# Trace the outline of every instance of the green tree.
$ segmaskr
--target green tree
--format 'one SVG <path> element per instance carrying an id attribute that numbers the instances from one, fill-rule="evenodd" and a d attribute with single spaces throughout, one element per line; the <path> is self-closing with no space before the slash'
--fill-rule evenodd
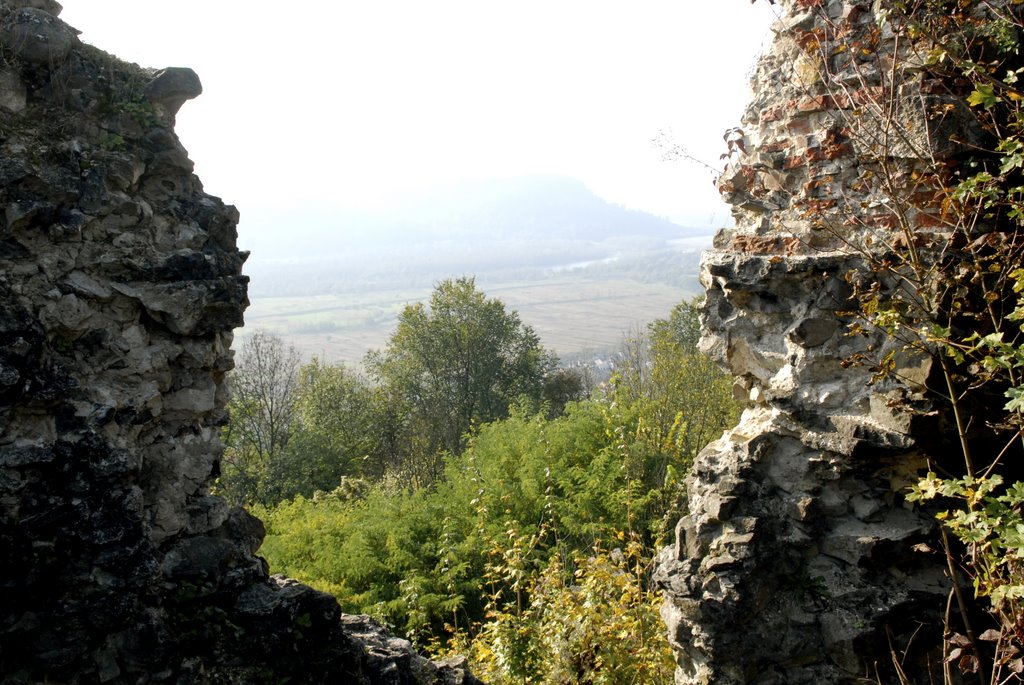
<path id="1" fill-rule="evenodd" d="M 294 347 L 286 346 L 283 339 L 263 331 L 257 331 L 243 340 L 235 368 L 230 377 L 232 397 L 228 405 L 230 419 L 223 436 L 226 449 L 222 459 L 219 492 L 234 503 L 258 501 L 269 504 L 267 488 L 270 465 L 281 457 L 291 436 L 295 417 L 295 393 L 298 382 L 299 356 Z"/>
<path id="2" fill-rule="evenodd" d="M 268 505 L 300 495 L 310 497 L 318 490 L 333 491 L 344 477 L 380 477 L 392 419 L 377 389 L 343 365 L 327 365 L 316 359 L 300 367 L 298 352 L 278 337 L 259 330 L 242 343 L 237 367 L 230 376 L 234 395 L 229 403 L 229 423 L 224 433 L 225 451 L 218 491 L 232 502 Z"/>
<path id="3" fill-rule="evenodd" d="M 543 399 L 549 418 L 554 418 L 563 414 L 569 403 L 586 399 L 590 393 L 590 389 L 587 384 L 586 370 L 579 367 L 572 367 L 568 368 L 560 367 L 549 373 L 545 380 L 543 390 Z"/>
<path id="4" fill-rule="evenodd" d="M 286 448 L 278 452 L 268 465 L 269 474 L 267 487 L 269 498 L 276 501 L 302 495 L 309 497 L 318 490 L 331 491 L 347 476 L 379 476 L 380 424 L 383 420 L 378 412 L 379 400 L 377 391 L 343 364 L 327 365 L 315 358 L 300 369 L 297 386 L 294 392 L 294 412 L 292 432 Z"/>
<path id="5" fill-rule="evenodd" d="M 675 305 L 668 319 L 659 319 L 649 325 L 647 334 L 633 337 L 626 342 L 627 352 L 614 380 L 616 398 L 636 408 L 648 437 L 662 455 L 661 467 L 653 473 L 658 484 L 687 468 L 699 450 L 735 421 L 741 406 L 732 398 L 732 379 L 696 348 L 700 333 L 699 313 L 701 297 Z"/>
<path id="6" fill-rule="evenodd" d="M 690 354 L 697 352 L 700 335 L 700 309 L 704 301 L 703 295 L 690 300 L 681 302 L 673 307 L 668 319 L 658 319 L 650 324 L 649 331 L 655 340 L 665 339 L 679 346 L 680 351 Z"/>
<path id="7" fill-rule="evenodd" d="M 439 652 L 447 645 L 470 652 L 478 670 L 496 682 L 663 683 L 672 666 L 648 575 L 650 560 L 666 535 L 665 510 L 680 500 L 679 482 L 699 444 L 724 429 L 734 410 L 728 381 L 691 347 L 685 348 L 670 331 L 685 328 L 672 318 L 654 325 L 643 384 L 569 402 L 577 384 L 567 381 L 564 411 L 550 413 L 550 406 L 523 394 L 503 418 L 477 425 L 460 451 L 437 463 L 441 472 L 431 488 L 411 488 L 404 473 L 388 473 L 374 483 L 344 477 L 336 489 L 281 503 L 261 511 L 268 532 L 263 551 L 274 568 L 336 595 L 346 611 L 372 614 L 416 642 Z M 305 378 L 334 377 L 321 366 L 304 375 L 298 392 L 300 409 L 306 398 Z M 386 410 L 382 425 L 386 434 L 402 414 L 384 402 Z M 290 447 L 301 443 L 307 420 L 301 408 Z M 341 381 L 334 378 L 317 397 L 332 398 Z M 325 416 L 325 441 L 342 431 Z M 354 400 L 317 402 L 325 412 Z M 679 307 L 673 317 L 696 316 L 696 307 Z M 705 383 L 695 376 L 705 371 L 719 381 Z"/>
<path id="8" fill-rule="evenodd" d="M 418 483 L 431 483 L 440 473 L 442 453 L 458 454 L 463 450 L 467 434 L 473 426 L 508 416 L 508 406 L 520 396 L 541 402 L 545 377 L 555 364 L 555 358 L 541 347 L 538 336 L 498 299 L 489 299 L 477 289 L 473 278 L 447 279 L 436 286 L 428 306 L 421 303 L 407 306 L 399 316 L 398 325 L 385 350 L 367 355 L 367 366 L 396 407 L 407 416 L 403 428 L 405 453 L 396 455 Z"/>

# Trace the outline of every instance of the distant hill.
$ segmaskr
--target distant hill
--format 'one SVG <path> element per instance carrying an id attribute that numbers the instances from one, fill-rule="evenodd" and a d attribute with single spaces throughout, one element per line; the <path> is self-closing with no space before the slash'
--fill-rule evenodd
<path id="1" fill-rule="evenodd" d="M 490 278 L 535 280 L 547 270 L 619 262 L 634 264 L 638 260 L 681 252 L 671 242 L 701 234 L 656 216 L 607 202 L 590 191 L 580 180 L 557 176 L 532 176 L 461 183 L 407 198 L 380 211 L 294 214 L 279 218 L 280 226 L 249 237 L 244 229 L 240 242 L 253 252 L 245 269 L 252 277 L 251 291 L 254 296 L 305 295 L 428 286 L 449 275 L 475 274 L 482 283 Z"/>
<path id="2" fill-rule="evenodd" d="M 435 193 L 414 198 L 394 209 L 392 228 L 409 238 L 457 237 L 478 240 L 500 240 L 533 238 L 599 241 L 617 237 L 638 236 L 671 239 L 680 235 L 681 227 L 665 219 L 610 203 L 597 196 L 578 180 L 559 176 L 532 176 L 469 182 L 445 188 Z"/>

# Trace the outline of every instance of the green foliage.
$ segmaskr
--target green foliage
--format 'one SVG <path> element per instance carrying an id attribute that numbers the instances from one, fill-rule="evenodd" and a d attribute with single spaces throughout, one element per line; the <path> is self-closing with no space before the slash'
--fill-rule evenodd
<path id="1" fill-rule="evenodd" d="M 941 478 L 931 472 L 914 487 L 908 499 L 912 501 L 922 501 L 941 496 L 961 501 L 963 507 L 941 512 L 938 516 L 960 540 L 971 546 L 974 588 L 978 595 L 990 597 L 993 603 L 1011 616 L 1019 615 L 1024 597 L 1024 483 L 1018 481 L 1004 489 L 1002 477 L 996 474 L 985 477 Z"/>
<path id="2" fill-rule="evenodd" d="M 98 137 L 97 144 L 102 150 L 109 151 L 123 151 L 126 147 L 126 141 L 120 134 L 112 133 L 106 133 Z"/>
<path id="3" fill-rule="evenodd" d="M 395 492 L 385 485 L 379 485 L 364 496 L 353 496 L 344 486 L 331 493 L 320 493 L 313 499 L 298 498 L 260 511 L 269 532 L 262 550 L 275 569 L 335 595 L 346 611 L 371 615 L 413 637 L 429 627 L 432 620 L 442 621 L 451 616 L 450 608 L 468 581 L 456 570 L 435 576 L 433 572 L 441 559 L 446 502 L 424 490 L 411 493 Z"/>
<path id="4" fill-rule="evenodd" d="M 625 674 L 635 671 L 639 682 L 663 682 L 673 663 L 658 615 L 659 598 L 648 588 L 646 571 L 653 546 L 638 535 L 623 536 L 615 526 L 630 520 L 629 502 L 615 491 L 625 477 L 608 459 L 588 459 L 589 447 L 602 448 L 606 456 L 615 453 L 615 440 L 605 432 L 606 422 L 597 406 L 553 420 L 519 415 L 484 427 L 462 457 L 453 460 L 437 489 L 403 492 L 381 484 L 364 499 L 321 494 L 314 500 L 299 498 L 259 512 L 269 530 L 263 551 L 275 569 L 336 595 L 346 611 L 369 613 L 419 642 L 458 651 L 471 647 L 475 669 L 493 682 L 621 682 Z M 600 545 L 621 540 L 627 545 L 627 557 L 600 551 Z M 568 493 L 571 488 L 588 489 L 586 493 Z M 565 478 L 552 478 L 564 468 Z"/>
<path id="5" fill-rule="evenodd" d="M 572 407 L 566 415 L 554 420 L 518 412 L 506 420 L 484 425 L 463 454 L 450 459 L 444 476 L 433 489 L 403 490 L 386 478 L 363 499 L 343 499 L 321 494 L 316 500 L 298 499 L 267 511 L 268 536 L 263 551 L 275 565 L 280 564 L 290 573 L 301 568 L 301 579 L 335 593 L 347 608 L 376 615 L 411 636 L 442 632 L 445 624 L 457 625 L 482 615 L 483 578 L 490 578 L 503 587 L 521 589 L 515 583 L 544 563 L 556 545 L 586 548 L 618 526 L 627 526 L 631 513 L 624 498 L 640 488 L 630 487 L 617 456 L 617 446 L 601 404 L 586 403 Z M 487 570 L 489 563 L 506 569 L 520 547 L 532 550 L 519 570 L 496 580 Z M 460 596 L 477 598 L 453 615 L 450 604 Z M 315 539 L 318 527 L 328 531 L 319 542 Z M 337 524 L 324 524 L 324 516 L 335 519 Z"/>
<path id="6" fill-rule="evenodd" d="M 403 419 L 400 465 L 414 481 L 425 486 L 437 478 L 442 467 L 439 457 L 442 453 L 458 454 L 464 449 L 467 435 L 475 425 L 507 417 L 509 406 L 521 396 L 540 402 L 546 374 L 555 366 L 555 358 L 543 349 L 531 327 L 523 325 L 516 313 L 507 311 L 500 300 L 488 298 L 476 288 L 473 278 L 441 281 L 435 288 L 428 307 L 421 303 L 405 307 L 385 350 L 369 354 L 365 363 Z"/>
<path id="7" fill-rule="evenodd" d="M 530 604 L 516 611 L 498 610 L 472 637 L 462 633 L 448 651 L 470 655 L 475 675 L 494 685 L 529 683 L 557 685 L 579 683 L 617 685 L 621 683 L 654 684 L 670 682 L 675 665 L 659 614 L 660 596 L 646 588 L 646 568 L 650 560 L 644 557 L 641 544 L 631 541 L 624 552 L 597 547 L 586 554 L 574 551 L 566 567 L 558 556 L 529 580 Z"/>
<path id="8" fill-rule="evenodd" d="M 124 102 L 119 106 L 122 112 L 144 128 L 149 128 L 158 124 L 158 118 L 153 104 L 147 99 L 143 97 L 139 97 Z"/>
<path id="9" fill-rule="evenodd" d="M 691 300 L 681 302 L 673 308 L 668 319 L 660 319 L 653 322 L 649 325 L 650 332 L 655 341 L 661 341 L 677 345 L 680 351 L 689 354 L 697 353 L 700 334 L 699 310 L 703 303 L 703 297 L 698 297 Z"/>
<path id="10" fill-rule="evenodd" d="M 695 348 L 699 337 L 699 298 L 676 306 L 668 319 L 652 322 L 649 337 L 635 337 L 627 341 L 627 354 L 614 380 L 617 400 L 624 401 L 637 411 L 640 422 L 637 429 L 648 445 L 665 457 L 656 474 L 657 480 L 672 479 L 686 471 L 699 450 L 738 417 L 739 405 L 731 398 L 732 379 L 718 370 L 714 363 Z"/>
<path id="11" fill-rule="evenodd" d="M 586 399 L 589 395 L 590 390 L 587 372 L 581 368 L 558 368 L 553 370 L 545 377 L 542 394 L 543 403 L 547 409 L 547 415 L 552 418 L 563 414 L 570 403 Z"/>
<path id="12" fill-rule="evenodd" d="M 270 475 L 276 499 L 290 498 L 300 494 L 310 498 L 317 490 L 331 491 L 347 476 L 363 476 L 378 477 L 382 474 L 379 425 L 382 419 L 379 393 L 343 365 L 325 365 L 316 358 L 301 368 L 294 398 L 295 422 L 286 448 L 271 466 Z"/>
<path id="13" fill-rule="evenodd" d="M 219 493 L 236 503 L 247 502 L 269 503 L 272 499 L 269 475 L 273 464 L 280 459 L 290 438 L 295 415 L 295 391 L 298 380 L 299 357 L 294 348 L 286 347 L 281 339 L 258 330 L 243 341 L 235 371 L 231 378 L 233 395 L 228 407 L 231 419 L 223 436 L 226 448 L 222 463 L 222 473 L 218 486 Z"/>
<path id="14" fill-rule="evenodd" d="M 389 471 L 372 484 L 347 477 L 339 488 L 260 509 L 268 534 L 263 549 L 273 568 L 336 595 L 346 611 L 370 613 L 412 639 L 435 650 L 470 650 L 476 670 L 495 682 L 665 682 L 673 668 L 647 573 L 651 557 L 666 533 L 665 513 L 681 500 L 680 481 L 700 443 L 725 428 L 736 412 L 729 383 L 694 350 L 680 343 L 676 332 L 695 324 L 696 309 L 691 304 L 675 310 L 672 320 L 655 324 L 644 387 L 622 383 L 604 395 L 567 403 L 556 413 L 527 395 L 504 416 L 475 426 L 461 450 L 439 461 L 443 469 L 429 488 L 418 487 L 401 471 Z M 315 425 L 326 443 L 344 427 L 332 424 L 331 407 L 345 405 L 349 385 L 336 378 L 318 391 L 304 390 L 310 379 L 333 379 L 331 369 L 306 367 L 300 377 L 297 406 L 323 396 L 341 399 L 313 403 L 327 412 L 296 420 L 308 431 Z"/>
<path id="15" fill-rule="evenodd" d="M 332 491 L 346 477 L 361 476 L 378 477 L 383 473 L 390 417 L 381 393 L 343 365 L 325 365 L 316 358 L 300 368 L 297 352 L 272 335 L 258 331 L 243 343 L 238 366 L 232 377 L 233 395 L 228 407 L 232 419 L 223 437 L 226 445 L 218 491 L 235 502 L 270 504 L 301 495 L 308 498 L 319 490 Z"/>
<path id="16" fill-rule="evenodd" d="M 889 1 L 879 22 L 928 65 L 930 79 L 947 84 L 968 107 L 926 105 L 921 113 L 929 123 L 950 116 L 975 118 L 962 128 L 978 132 L 980 142 L 955 167 L 933 158 L 930 150 L 915 150 L 916 159 L 902 159 L 890 149 L 872 148 L 876 158 L 860 162 L 873 167 L 897 235 L 872 234 L 858 247 L 867 265 L 866 273 L 849 277 L 860 306 L 851 333 L 884 332 L 888 339 L 885 349 L 870 349 L 847 360 L 847 364 L 870 364 L 875 380 L 890 379 L 942 400 L 948 409 L 951 441 L 961 463 L 951 462 L 940 448 L 934 458 L 935 468 L 907 496 L 913 502 L 939 501 L 944 544 L 960 616 L 947 618 L 947 664 L 959 663 L 960 669 L 992 682 L 1008 682 L 1024 669 L 1024 614 L 1020 602 L 1024 580 L 1021 554 L 1024 526 L 1020 516 L 1024 486 L 1018 481 L 1022 425 L 1024 346 L 1020 321 L 1024 316 L 1024 248 L 1019 237 L 1024 221 L 1024 98 L 1017 84 L 1024 67 L 1020 47 L 1024 24 L 1018 3 L 981 3 L 956 0 Z M 903 359 L 930 356 L 939 382 L 905 376 Z M 981 632 L 974 629 L 973 611 L 987 609 L 997 627 Z M 962 573 L 972 580 L 977 600 L 972 611 L 960 590 L 958 578 Z M 941 217 L 941 231 L 923 230 L 912 218 L 927 213 Z M 876 127 L 899 125 L 889 108 Z M 994 651 L 982 645 L 994 641 Z M 946 682 L 955 680 L 947 669 Z"/>

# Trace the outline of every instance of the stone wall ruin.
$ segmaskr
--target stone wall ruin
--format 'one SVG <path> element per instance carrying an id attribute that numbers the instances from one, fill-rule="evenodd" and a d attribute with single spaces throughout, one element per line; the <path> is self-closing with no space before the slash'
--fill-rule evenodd
<path id="1" fill-rule="evenodd" d="M 199 78 L 189 69 L 144 70 L 80 42 L 54 0 L 0 0 L 0 683 L 135 683 L 337 683 L 473 683 L 460 662 L 433 664 L 365 617 L 342 616 L 334 598 L 293 582 L 269 577 L 265 562 L 255 555 L 264 535 L 261 522 L 208 493 L 217 471 L 226 396 L 225 375 L 232 367 L 232 329 L 241 325 L 248 279 L 240 274 L 245 255 L 236 249 L 237 210 L 205 192 L 172 128 L 178 107 L 201 92 Z"/>
<path id="2" fill-rule="evenodd" d="M 782 0 L 773 44 L 761 58 L 753 79 L 753 93 L 720 187 L 736 218 L 736 228 L 719 232 L 701 267 L 707 293 L 702 347 L 732 373 L 749 404 L 738 425 L 699 454 L 688 482 L 688 513 L 678 525 L 676 542 L 659 559 L 658 579 L 667 596 L 663 611 L 678 660 L 677 684 L 788 684 L 898 682 L 893 654 L 912 683 L 942 682 L 942 618 L 950 587 L 936 537 L 933 513 L 914 509 L 903 499 L 907 488 L 925 470 L 928 397 L 889 380 L 872 383 L 872 371 L 839 363 L 873 347 L 880 356 L 895 345 L 879 332 L 849 337 L 851 285 L 845 276 L 865 270 L 860 249 L 895 226 L 891 205 L 878 181 L 880 165 L 908 174 L 925 167 L 925 160 L 951 160 L 980 136 L 962 101 L 934 82 L 909 46 L 898 46 L 876 14 L 879 4 L 861 0 Z M 907 220 L 916 232 L 943 230 L 924 186 L 919 197 L 907 203 Z M 902 356 L 900 372 L 922 383 L 931 371 L 929 361 Z"/>
<path id="3" fill-rule="evenodd" d="M 432 664 L 364 617 L 342 617 L 334 599 L 291 581 L 271 578 L 257 552 L 263 524 L 207 493 L 218 466 L 232 335 L 246 305 L 245 256 L 236 249 L 237 211 L 204 191 L 172 129 L 176 110 L 202 90 L 190 69 L 143 70 L 79 42 L 54 0 L 0 0 L 0 555 L 0 683 L 278 683 L 284 674 L 302 683 L 475 683 L 460 662 Z M 881 150 L 909 170 L 922 154 L 951 159 L 977 136 L 954 97 L 942 122 L 916 117 L 914 103 L 947 98 L 881 31 L 869 0 L 783 0 L 774 44 L 759 63 L 735 158 L 720 184 L 737 217 L 737 228 L 721 232 L 704 260 L 706 349 L 732 371 L 750 405 L 739 424 L 699 455 L 689 482 L 688 512 L 661 558 L 657 579 L 668 594 L 664 612 L 678 660 L 677 683 L 764 684 L 895 682 L 889 659 L 896 650 L 913 682 L 929 682 L 949 585 L 940 560 L 925 550 L 935 531 L 931 516 L 908 507 L 901 494 L 925 464 L 919 421 L 928 399 L 886 382 L 868 385 L 869 371 L 841 368 L 837 362 L 885 339 L 845 337 L 843 311 L 849 306 L 850 284 L 842 276 L 864 267 L 852 245 L 892 221 L 877 188 L 863 182 Z M 886 95 L 907 114 L 900 132 L 850 115 Z M 853 37 L 874 40 L 871 60 L 827 49 Z M 920 203 L 909 218 L 920 231 L 941 230 L 941 222 Z M 930 371 L 922 360 L 904 359 L 902 372 L 923 379 Z M 873 65 L 895 55 L 900 68 L 889 82 Z M 894 410 L 896 404 L 922 409 L 917 415 Z"/>

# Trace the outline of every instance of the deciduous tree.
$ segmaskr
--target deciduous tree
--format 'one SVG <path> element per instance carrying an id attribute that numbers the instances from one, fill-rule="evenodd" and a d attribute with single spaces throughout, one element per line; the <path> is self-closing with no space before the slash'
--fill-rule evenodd
<path id="1" fill-rule="evenodd" d="M 376 390 L 346 366 L 325 364 L 316 358 L 300 368 L 298 382 L 294 392 L 294 412 L 292 434 L 286 448 L 275 455 L 269 466 L 268 492 L 277 500 L 290 498 L 300 494 L 308 497 L 318 490 L 331 491 L 347 476 L 380 476 L 378 454 L 381 433 Z"/>
<path id="2" fill-rule="evenodd" d="M 281 456 L 291 436 L 295 415 L 295 392 L 298 382 L 299 356 L 296 350 L 278 337 L 263 331 L 257 331 L 245 339 L 241 345 L 235 370 L 231 375 L 232 398 L 229 404 L 230 421 L 224 435 L 226 450 L 222 460 L 221 493 L 235 503 L 257 500 L 266 503 L 268 466 Z"/>
<path id="3" fill-rule="evenodd" d="M 465 446 L 465 436 L 474 425 L 506 417 L 510 403 L 523 396 L 541 402 L 545 376 L 555 366 L 555 358 L 541 347 L 538 336 L 498 299 L 488 298 L 476 288 L 474 278 L 447 279 L 437 285 L 428 304 L 408 305 L 399 316 L 398 325 L 385 350 L 368 355 L 367 366 L 405 417 L 405 453 L 400 455 L 407 470 L 412 466 L 413 476 L 422 483 L 430 482 L 439 474 L 441 453 L 459 454 Z"/>

